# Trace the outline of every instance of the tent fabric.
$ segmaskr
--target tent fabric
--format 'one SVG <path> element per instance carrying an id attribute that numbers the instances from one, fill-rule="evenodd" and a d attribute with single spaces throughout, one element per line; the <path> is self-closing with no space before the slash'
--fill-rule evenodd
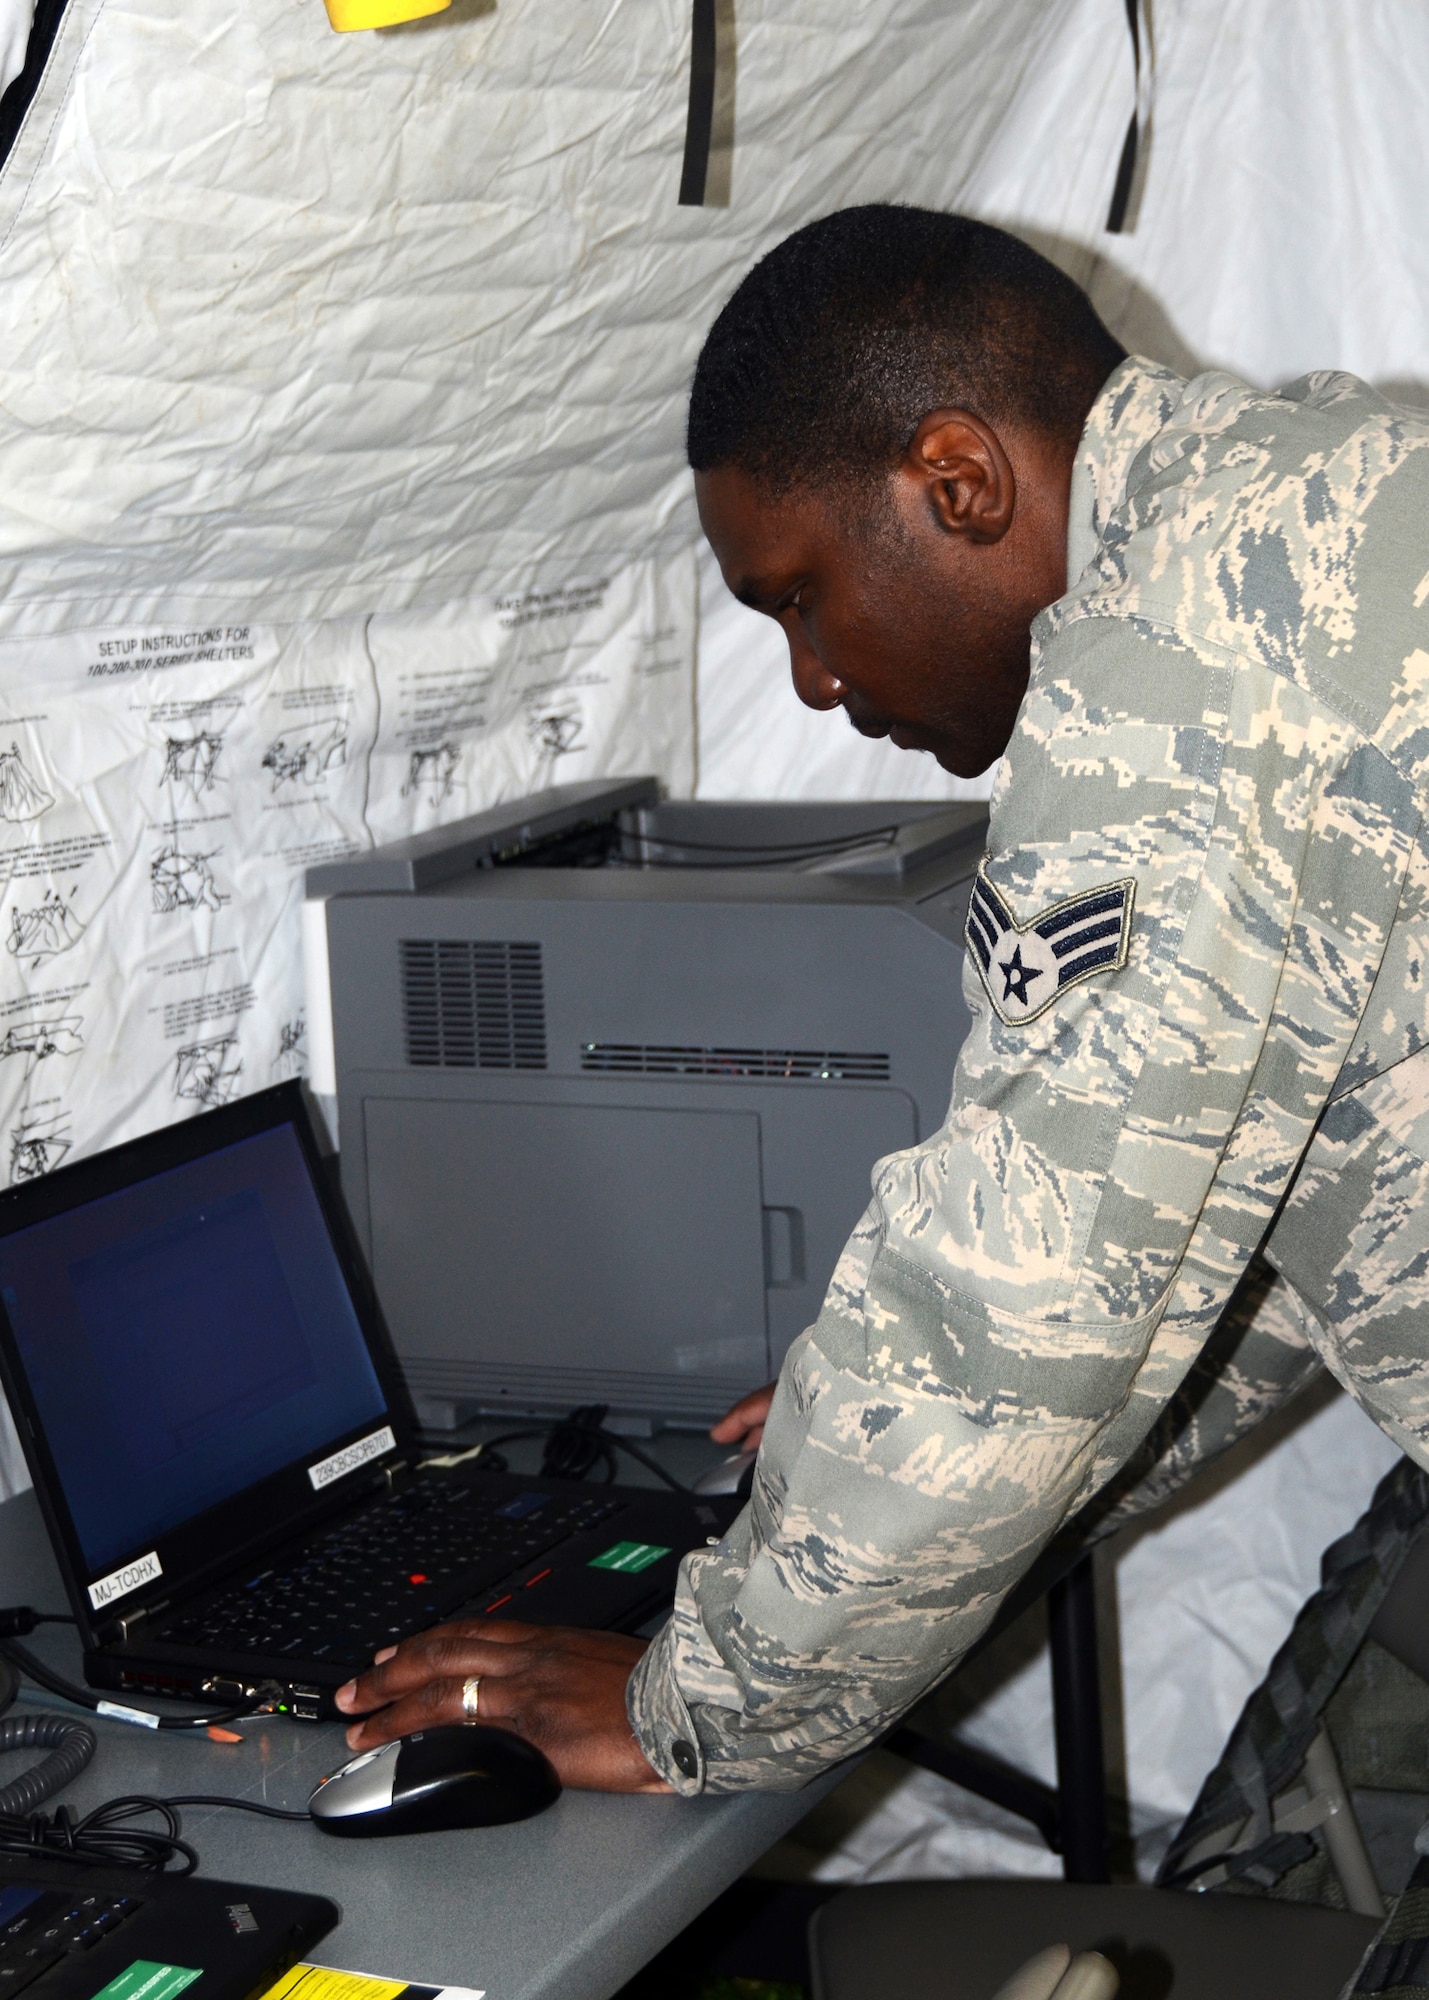
<path id="1" fill-rule="evenodd" d="M 23 69 L 34 12 L 34 0 L 0 0 L 0 95 L 20 74 Z"/>
<path id="2" fill-rule="evenodd" d="M 1429 382 L 1429 228 L 1424 219 L 1429 16 L 1408 1 L 1161 0 L 1143 8 L 1142 149 L 1125 234 L 1103 229 L 1136 84 L 1122 0 L 873 0 L 837 15 L 813 0 L 736 0 L 729 205 L 678 205 L 690 31 L 683 0 L 469 0 L 399 31 L 335 38 L 317 0 L 71 0 L 43 81 L 0 179 L 0 1079 L 0 1176 L 14 1177 L 266 1080 L 301 1060 L 296 897 L 303 865 L 560 778 L 652 768 L 679 794 L 960 796 L 955 780 L 797 708 L 774 629 L 731 604 L 696 545 L 696 522 L 680 449 L 683 395 L 703 326 L 752 257 L 811 216 L 865 198 L 954 206 L 1021 229 L 1083 281 L 1127 346 L 1183 368 L 1215 362 L 1265 384 L 1335 364 L 1417 397 Z M 1178 1818 L 1311 1584 L 1319 1548 L 1358 1514 L 1393 1448 L 1338 1399 L 1229 1492 L 1144 1530 L 1121 1568 L 1132 1791 L 1146 1828 Z M 1049 1758 L 1044 1681 L 1029 1667 L 971 1725 L 1005 1752 Z M 874 1815 L 854 1867 L 896 1870 L 896 1848 L 962 1867 L 958 1819 L 941 1809 L 906 1839 Z"/>
<path id="3" fill-rule="evenodd" d="M 884 139 L 904 131 L 901 192 L 946 203 L 1044 36 L 988 0 L 954 10 L 885 0 L 835 28 L 812 3 L 751 5 L 741 16 L 738 197 L 726 208 L 675 201 L 687 93 L 688 13 L 673 0 L 614 0 L 573 20 L 533 0 L 470 0 L 397 32 L 335 38 L 316 1 L 256 0 L 236 12 L 206 0 L 69 0 L 48 66 L 0 179 L 0 1128 L 0 1174 L 16 1180 L 286 1073 L 304 1061 L 297 911 L 303 867 L 562 779 L 650 769 L 678 796 L 695 787 L 696 523 L 680 445 L 685 388 L 703 324 L 750 257 L 797 220 L 852 196 L 892 192 Z M 973 35 L 998 89 L 938 145 L 940 71 Z M 1112 97 L 1124 54 L 1115 36 L 1102 56 Z"/>
<path id="4" fill-rule="evenodd" d="M 0 185 L 0 631 L 28 633 L 123 622 L 313 619 L 575 583 L 696 536 L 680 445 L 684 391 L 711 310 L 753 256 L 799 221 L 848 200 L 887 195 L 944 205 L 956 199 L 1019 80 L 1086 6 L 874 0 L 838 24 L 811 0 L 750 0 L 739 12 L 736 192 L 728 208 L 677 204 L 690 17 L 678 0 L 610 0 L 575 15 L 534 0 L 473 0 L 398 31 L 334 37 L 314 0 L 254 0 L 237 11 L 210 0 L 71 0 L 48 69 Z M 1122 31 L 1093 38 L 1103 88 L 1124 120 L 1131 70 Z M 945 117 L 946 78 L 975 51 L 978 94 Z M 1096 0 L 1099 28 L 1116 21 L 1114 0 Z"/>

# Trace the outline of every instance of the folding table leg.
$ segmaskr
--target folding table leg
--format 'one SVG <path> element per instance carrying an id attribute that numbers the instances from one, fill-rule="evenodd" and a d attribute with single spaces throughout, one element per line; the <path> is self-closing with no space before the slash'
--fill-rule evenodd
<path id="1" fill-rule="evenodd" d="M 1048 1593 L 1054 1719 L 1064 1877 L 1070 1882 L 1103 1883 L 1110 1881 L 1105 1765 L 1092 1555 L 1087 1553 Z"/>

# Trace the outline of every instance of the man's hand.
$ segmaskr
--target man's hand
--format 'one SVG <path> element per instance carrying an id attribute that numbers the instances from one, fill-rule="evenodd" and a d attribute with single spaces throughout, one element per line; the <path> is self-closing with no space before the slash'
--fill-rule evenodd
<path id="1" fill-rule="evenodd" d="M 445 1624 L 377 1654 L 373 1667 L 338 1691 L 335 1702 L 344 1713 L 368 1717 L 347 1730 L 348 1746 L 359 1752 L 425 1728 L 468 1721 L 462 1705 L 463 1685 L 470 1676 L 480 1676 L 476 1720 L 509 1729 L 543 1750 L 565 1786 L 616 1792 L 665 1792 L 670 1789 L 648 1764 L 632 1733 L 625 1707 L 626 1684 L 648 1642 L 618 1634 L 475 1619 Z"/>
<path id="2" fill-rule="evenodd" d="M 760 1443 L 778 1382 L 771 1382 L 743 1397 L 711 1428 L 709 1435 L 715 1443 L 739 1446 L 743 1450 L 756 1450 Z"/>

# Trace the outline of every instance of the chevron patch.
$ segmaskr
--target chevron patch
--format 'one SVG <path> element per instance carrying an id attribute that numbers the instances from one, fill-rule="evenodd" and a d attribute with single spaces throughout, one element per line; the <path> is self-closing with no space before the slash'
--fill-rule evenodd
<path id="1" fill-rule="evenodd" d="M 1006 901 L 980 868 L 975 878 L 965 929 L 966 941 L 995 1012 L 1010 1027 L 1035 1020 L 1068 988 L 1094 975 L 1119 969 L 1127 960 L 1135 891 L 1134 877 L 1082 892 L 1056 904 L 1025 927 L 1018 924 Z"/>

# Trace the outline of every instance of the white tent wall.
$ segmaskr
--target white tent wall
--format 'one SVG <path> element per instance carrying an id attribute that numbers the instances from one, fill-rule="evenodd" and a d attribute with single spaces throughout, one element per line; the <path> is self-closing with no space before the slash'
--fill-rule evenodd
<path id="1" fill-rule="evenodd" d="M 1135 87 L 1122 0 L 872 0 L 838 18 L 815 0 L 735 0 L 735 133 L 729 206 L 677 207 L 690 26 L 684 0 L 469 0 L 400 32 L 332 37 L 316 0 L 71 0 L 46 76 L 0 182 L 0 848 L 0 1175 L 19 1176 L 276 1077 L 302 1060 L 296 909 L 302 866 L 560 778 L 645 768 L 708 796 L 956 796 L 967 787 L 796 705 L 776 630 L 729 601 L 697 543 L 680 446 L 684 393 L 703 327 L 751 259 L 801 221 L 854 200 L 886 198 L 962 208 L 1021 228 L 1085 282 L 1127 345 L 1182 365 L 1221 362 L 1263 382 L 1341 364 L 1403 390 L 1429 380 L 1425 127 L 1429 18 L 1409 0 L 1161 0 L 1143 11 L 1143 104 L 1152 121 L 1132 233 L 1108 237 L 1102 225 Z M 1392 1451 L 1352 1407 L 1332 1402 L 1230 1489 L 1145 1535 L 1122 1565 L 1130 1783 L 1147 1829 L 1176 1816 L 1312 1580 L 1315 1554 L 1356 1513 Z M 915 1780 L 845 1847 L 848 1869 L 1040 1863 L 1002 1830 L 981 1839 L 932 1781 Z M 1034 1664 L 973 1719 L 984 1740 L 1047 1764 L 1046 1687 Z"/>
<path id="2" fill-rule="evenodd" d="M 33 15 L 33 0 L 0 0 L 0 94 L 20 75 L 23 68 Z"/>

